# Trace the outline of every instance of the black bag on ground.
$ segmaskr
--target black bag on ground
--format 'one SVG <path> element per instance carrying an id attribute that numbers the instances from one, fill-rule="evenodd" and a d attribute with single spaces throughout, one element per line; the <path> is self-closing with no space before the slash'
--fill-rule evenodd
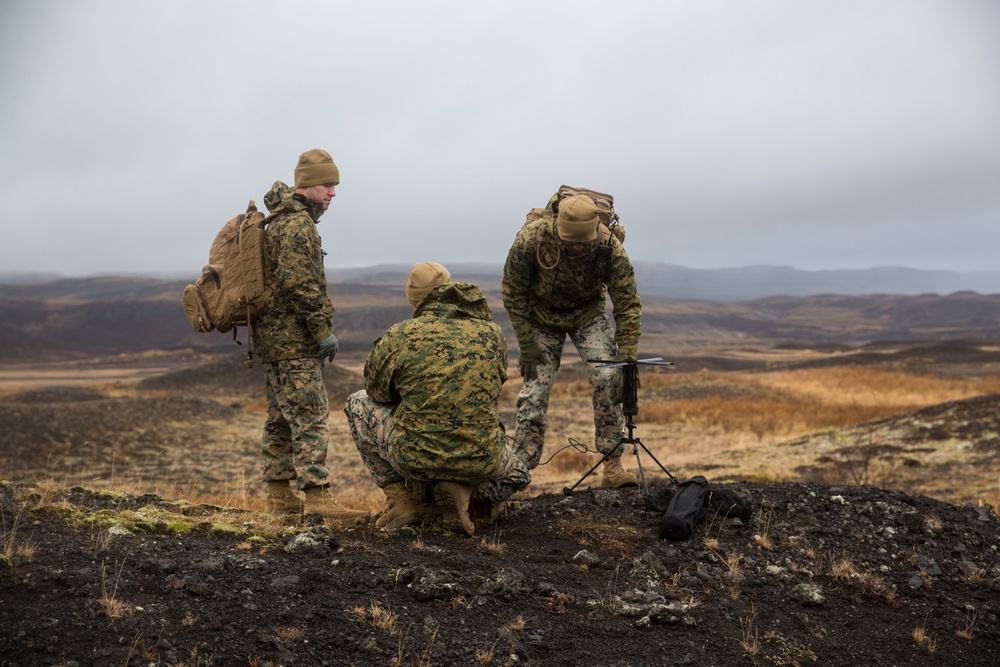
<path id="1" fill-rule="evenodd" d="M 660 521 L 659 528 L 659 537 L 674 541 L 684 540 L 690 537 L 695 527 L 706 516 L 710 494 L 708 481 L 705 477 L 698 475 L 680 483 L 670 501 L 666 511 Z"/>
<path id="2" fill-rule="evenodd" d="M 710 504 L 717 514 L 725 518 L 735 518 L 740 519 L 745 525 L 752 516 L 753 511 L 736 492 L 730 489 L 724 488 L 710 491 Z"/>

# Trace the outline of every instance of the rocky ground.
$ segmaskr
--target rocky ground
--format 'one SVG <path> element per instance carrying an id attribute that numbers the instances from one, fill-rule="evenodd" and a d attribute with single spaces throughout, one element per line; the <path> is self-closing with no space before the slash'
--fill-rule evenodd
<path id="1" fill-rule="evenodd" d="M 674 543 L 658 537 L 658 526 L 672 489 L 653 472 L 650 491 L 585 489 L 567 497 L 554 483 L 491 526 L 480 525 L 474 539 L 429 527 L 386 533 L 369 522 L 349 527 L 326 526 L 297 517 L 281 522 L 248 508 L 259 508 L 260 377 L 233 358 L 147 379 L 133 386 L 45 387 L 0 395 L 0 481 L 0 505 L 0 665 L 884 665 L 1000 665 L 1000 521 L 989 506 L 952 504 L 880 489 L 888 479 L 911 491 L 910 474 L 970 486 L 996 463 L 999 394 L 952 402 L 842 430 L 787 442 L 769 454 L 818 481 L 831 469 L 858 486 L 730 483 L 756 511 L 747 523 L 709 513 L 690 539 Z M 330 457 L 352 506 L 369 506 L 370 477 L 363 471 L 340 411 L 333 410 Z M 194 491 L 233 489 L 232 508 L 173 501 L 148 493 L 150 480 Z M 334 403 L 360 385 L 357 373 L 330 366 L 324 375 Z M 694 466 L 718 479 L 747 479 L 716 466 Z M 554 433 L 571 421 L 571 409 L 550 415 Z M 950 486 L 942 497 L 993 497 L 982 490 L 961 496 Z M 512 419 L 513 393 L 502 402 L 506 422 Z M 643 424 L 643 438 L 655 443 L 655 425 Z M 937 450 L 958 449 L 961 456 L 938 460 Z M 745 453 L 766 463 L 760 449 Z"/>
<path id="2" fill-rule="evenodd" d="M 671 488 L 655 484 L 649 496 L 638 490 L 597 490 L 533 497 L 472 538 L 431 528 L 386 533 L 368 523 L 339 529 L 296 519 L 280 525 L 251 510 L 167 502 L 159 497 L 0 483 L 0 511 L 3 533 L 0 560 L 0 665 L 1000 665 L 1000 521 L 988 506 L 954 505 L 862 486 L 836 487 L 796 484 L 733 484 L 756 512 L 747 524 L 710 513 L 689 540 L 673 542 L 658 538 L 658 526 Z"/>

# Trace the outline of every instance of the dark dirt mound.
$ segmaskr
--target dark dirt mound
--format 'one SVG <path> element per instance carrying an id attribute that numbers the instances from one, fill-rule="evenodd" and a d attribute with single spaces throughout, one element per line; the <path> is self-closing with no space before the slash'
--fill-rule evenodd
<path id="1" fill-rule="evenodd" d="M 0 403 L 42 404 L 47 403 L 70 403 L 84 401 L 96 401 L 106 399 L 107 395 L 96 389 L 85 387 L 74 387 L 54 386 L 24 391 L 6 396 L 0 397 Z"/>
<path id="2" fill-rule="evenodd" d="M 145 379 L 136 384 L 138 388 L 144 390 L 180 392 L 220 396 L 264 396 L 263 364 L 257 359 L 250 369 L 244 364 L 245 358 L 237 354 L 228 354 L 217 359 L 189 368 Z M 323 369 L 323 375 L 331 401 L 342 401 L 351 393 L 364 387 L 363 378 L 358 374 L 331 363 Z"/>
<path id="3" fill-rule="evenodd" d="M 135 385 L 142 390 L 165 391 L 188 391 L 208 394 L 243 395 L 263 392 L 263 366 L 258 359 L 250 369 L 245 365 L 244 358 L 237 354 L 227 354 L 216 359 L 195 366 L 145 379 Z"/>
<path id="4" fill-rule="evenodd" d="M 90 388 L 53 387 L 10 395 L 0 400 L 0 451 L 13 469 L 35 473 L 58 469 L 60 475 L 77 473 L 107 476 L 107 471 L 145 468 L 146 460 L 164 468 L 162 475 L 166 480 L 176 476 L 167 473 L 168 462 L 177 457 L 179 464 L 189 468 L 202 456 L 217 456 L 206 445 L 220 427 L 246 418 L 245 413 L 236 407 L 221 405 L 211 400 L 189 396 L 143 397 L 110 397 Z"/>
<path id="5" fill-rule="evenodd" d="M 545 495 L 532 499 L 472 539 L 431 529 L 384 533 L 367 524 L 345 530 L 292 523 L 280 531 L 246 510 L 169 503 L 156 496 L 125 496 L 74 489 L 59 493 L 0 484 L 5 559 L 0 555 L 0 665 L 373 665 L 1000 665 L 1000 522 L 988 507 L 961 506 L 864 487 L 833 487 L 797 484 L 734 484 L 757 511 L 747 526 L 710 514 L 689 541 L 667 542 L 655 537 L 660 515 L 637 490 L 589 490 L 570 496 Z M 653 495 L 662 502 L 666 489 L 654 486 Z"/>
<path id="6" fill-rule="evenodd" d="M 863 345 L 856 348 L 831 350 L 836 353 L 829 357 L 787 364 L 787 367 L 800 369 L 832 367 L 846 365 L 873 365 L 903 368 L 916 371 L 930 371 L 945 374 L 951 373 L 976 375 L 994 371 L 1000 362 L 1000 352 L 993 341 L 957 341 L 949 341 L 876 343 Z"/>

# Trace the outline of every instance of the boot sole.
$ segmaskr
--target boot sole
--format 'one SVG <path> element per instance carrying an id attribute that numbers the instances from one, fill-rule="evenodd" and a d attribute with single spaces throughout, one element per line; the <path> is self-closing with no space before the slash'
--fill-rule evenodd
<path id="1" fill-rule="evenodd" d="M 639 486 L 638 478 L 634 480 L 630 480 L 618 483 L 611 483 L 606 481 L 602 481 L 601 488 L 618 488 L 635 487 Z"/>
<path id="2" fill-rule="evenodd" d="M 421 515 L 416 512 L 412 512 L 392 519 L 392 520 L 380 525 L 381 518 L 376 523 L 376 527 L 392 530 L 407 526 L 421 524 Z"/>
<path id="3" fill-rule="evenodd" d="M 475 527 L 469 515 L 468 507 L 462 507 L 457 492 L 457 484 L 450 482 L 442 482 L 435 485 L 434 489 L 434 493 L 437 506 L 446 512 L 447 516 L 451 516 L 453 511 L 461 529 L 467 536 L 472 537 L 475 531 Z"/>

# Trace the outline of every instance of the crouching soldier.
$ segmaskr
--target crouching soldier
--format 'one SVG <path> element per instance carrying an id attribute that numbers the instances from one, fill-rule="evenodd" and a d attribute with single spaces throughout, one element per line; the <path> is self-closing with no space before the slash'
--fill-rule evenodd
<path id="1" fill-rule="evenodd" d="M 476 509 L 485 506 L 490 519 L 509 497 L 530 484 L 529 472 L 520 449 L 509 446 L 499 414 L 499 396 L 507 375 L 507 349 L 500 327 L 493 322 L 485 296 L 475 284 L 451 281 L 448 269 L 435 262 L 423 262 L 412 267 L 405 292 L 414 310 L 413 317 L 392 326 L 373 346 L 364 368 L 365 389 L 349 396 L 344 409 L 359 453 L 386 498 L 386 509 L 375 525 L 391 529 L 420 523 L 436 515 L 455 522 L 469 537 L 475 532 L 469 503 Z M 430 487 L 429 498 L 413 492 Z"/>

